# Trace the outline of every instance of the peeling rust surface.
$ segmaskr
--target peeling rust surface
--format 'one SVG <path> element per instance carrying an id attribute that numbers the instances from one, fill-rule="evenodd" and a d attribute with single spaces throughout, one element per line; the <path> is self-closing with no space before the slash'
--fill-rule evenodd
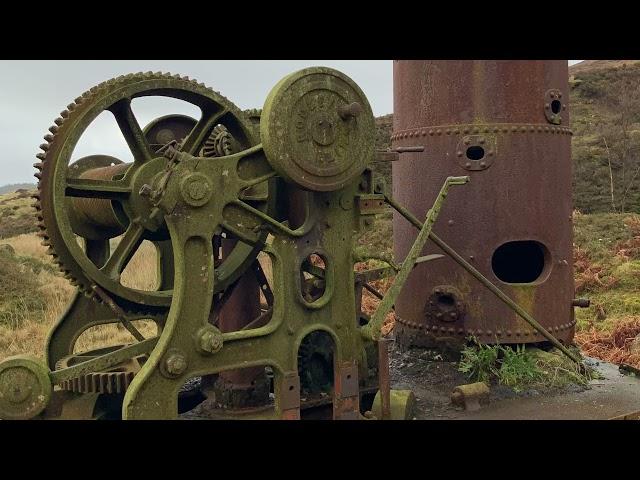
<path id="1" fill-rule="evenodd" d="M 470 175 L 471 181 L 464 189 L 448 197 L 433 231 L 537 319 L 548 330 L 564 342 L 570 341 L 574 333 L 573 301 L 571 167 L 567 63 L 562 61 L 394 61 L 394 129 L 391 148 L 396 149 L 420 143 L 425 146 L 424 152 L 405 153 L 393 166 L 393 197 L 419 218 L 426 215 L 445 177 L 455 175 Z M 483 342 L 518 343 L 540 342 L 545 340 L 453 261 L 447 258 L 433 264 L 416 266 L 396 304 L 399 341 L 404 337 L 424 339 L 446 335 L 461 339 L 472 334 Z M 507 242 L 541 243 L 541 272 L 530 266 L 534 280 L 524 284 L 501 281 L 491 261 L 495 251 Z M 436 286 L 447 285 L 461 292 L 465 313 L 446 323 L 425 314 L 425 307 Z M 414 228 L 396 214 L 394 218 L 395 258 L 404 258 L 415 238 Z M 551 90 L 560 103 L 558 116 L 550 116 L 548 108 Z M 422 254 L 442 253 L 430 240 Z"/>

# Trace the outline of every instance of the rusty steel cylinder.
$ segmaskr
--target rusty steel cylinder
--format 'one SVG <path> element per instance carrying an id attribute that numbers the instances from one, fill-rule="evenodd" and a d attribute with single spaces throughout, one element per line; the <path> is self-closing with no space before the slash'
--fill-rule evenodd
<path id="1" fill-rule="evenodd" d="M 574 335 L 572 237 L 572 173 L 568 102 L 568 61 L 434 61 L 394 61 L 394 111 L 392 148 L 424 146 L 424 152 L 403 153 L 393 165 L 393 196 L 417 217 L 424 219 L 447 176 L 470 175 L 470 182 L 449 192 L 433 231 L 561 341 L 569 342 Z M 546 341 L 543 337 L 449 257 L 416 266 L 396 303 L 398 341 L 401 345 L 430 347 L 460 343 L 471 336 L 484 343 L 530 343 Z M 417 234 L 416 229 L 399 215 L 394 214 L 394 240 L 396 258 L 404 258 Z M 443 252 L 430 240 L 423 254 Z"/>

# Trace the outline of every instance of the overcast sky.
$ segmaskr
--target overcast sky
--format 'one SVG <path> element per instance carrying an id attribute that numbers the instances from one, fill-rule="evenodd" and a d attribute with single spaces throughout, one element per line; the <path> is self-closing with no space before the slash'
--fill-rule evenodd
<path id="1" fill-rule="evenodd" d="M 367 95 L 376 116 L 391 113 L 393 109 L 392 94 L 392 60 L 378 60 L 333 61 L 329 60 L 231 61 L 138 61 L 0 61 L 0 141 L 5 151 L 0 157 L 0 185 L 22 182 L 34 182 L 32 164 L 36 161 L 35 156 L 48 128 L 59 114 L 72 100 L 91 87 L 114 76 L 142 71 L 161 71 L 187 75 L 220 92 L 242 109 L 261 108 L 270 89 L 286 74 L 307 66 L 320 65 L 336 68 L 351 77 Z M 74 152 L 74 159 L 87 155 L 99 153 L 113 155 L 125 161 L 131 161 L 128 151 L 109 113 L 96 118 L 95 125 L 88 129 Z M 186 108 L 178 101 L 162 103 L 142 101 L 134 102 L 134 110 L 142 126 L 158 116 L 171 113 L 196 114 L 197 109 Z M 580 60 L 571 60 L 570 65 Z"/>

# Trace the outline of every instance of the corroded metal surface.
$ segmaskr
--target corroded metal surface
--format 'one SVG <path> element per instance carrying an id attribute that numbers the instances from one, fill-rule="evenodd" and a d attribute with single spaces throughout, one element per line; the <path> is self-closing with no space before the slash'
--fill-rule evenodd
<path id="1" fill-rule="evenodd" d="M 405 153 L 393 166 L 393 197 L 418 217 L 422 217 L 433 202 L 444 179 L 452 175 L 470 175 L 471 181 L 464 190 L 447 199 L 433 231 L 562 341 L 570 341 L 574 332 L 573 306 L 571 165 L 568 102 L 568 75 L 566 61 L 395 61 L 394 66 L 394 116 L 393 149 L 424 145 L 424 152 Z M 459 341 L 471 334 L 483 342 L 515 343 L 544 341 L 542 337 L 450 258 L 415 268 L 396 303 L 398 340 L 406 344 L 432 345 Z M 411 225 L 396 215 L 394 219 L 395 257 L 404 258 L 416 235 Z M 431 240 L 423 253 L 441 253 Z"/>

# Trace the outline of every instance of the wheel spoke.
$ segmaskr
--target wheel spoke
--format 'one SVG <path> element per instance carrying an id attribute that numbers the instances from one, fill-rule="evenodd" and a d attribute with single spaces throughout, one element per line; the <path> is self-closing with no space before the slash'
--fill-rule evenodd
<path id="1" fill-rule="evenodd" d="M 230 111 L 226 109 L 212 111 L 208 110 L 204 110 L 201 118 L 194 127 L 187 138 L 185 139 L 182 151 L 196 156 L 198 151 L 209 136 L 211 131 L 220 119 Z"/>
<path id="2" fill-rule="evenodd" d="M 135 163 L 144 163 L 152 158 L 151 148 L 131 108 L 131 100 L 126 98 L 113 105 L 110 109 L 115 118 L 122 133 L 133 155 Z"/>
<path id="3" fill-rule="evenodd" d="M 125 232 L 120 241 L 107 261 L 100 270 L 113 278 L 118 278 L 137 250 L 142 241 L 142 235 L 144 231 L 144 227 L 136 223 L 132 223 Z"/>
<path id="4" fill-rule="evenodd" d="M 69 197 L 99 198 L 104 199 L 122 199 L 128 197 L 131 192 L 131 187 L 124 183 L 106 180 L 87 179 L 79 178 L 67 178 L 67 185 L 65 189 L 65 195 Z"/>

